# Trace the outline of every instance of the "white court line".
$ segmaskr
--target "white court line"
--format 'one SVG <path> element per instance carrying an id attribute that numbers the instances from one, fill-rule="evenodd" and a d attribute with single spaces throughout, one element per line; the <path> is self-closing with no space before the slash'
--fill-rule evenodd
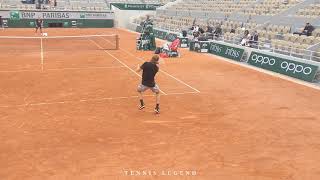
<path id="1" fill-rule="evenodd" d="M 112 54 L 105 50 L 103 50 L 103 51 L 112 57 L 116 60 L 121 64 L 131 71 L 139 77 L 141 78 L 142 76 L 135 71 L 131 68 L 116 57 L 112 55 Z M 92 42 L 98 47 L 102 49 L 103 49 L 101 46 L 91 39 L 88 39 Z M 167 93 L 166 93 L 160 89 L 160 92 L 164 94 L 165 95 L 167 95 Z"/>
<path id="2" fill-rule="evenodd" d="M 121 68 L 125 68 L 125 66 L 102 66 L 100 67 L 92 67 L 76 68 L 61 68 L 51 69 L 47 69 L 47 71 L 53 71 L 68 70 L 82 70 L 97 69 L 112 69 Z"/>
<path id="3" fill-rule="evenodd" d="M 70 36 L 51 36 L 45 37 L 29 36 L 0 36 L 1 39 L 42 39 L 42 38 L 46 39 L 50 39 L 67 38 L 82 38 L 95 37 L 106 36 L 104 37 L 116 36 L 116 34 L 110 34 L 108 35 L 86 35 Z"/>
<path id="4" fill-rule="evenodd" d="M 59 68 L 47 69 L 44 71 L 56 71 L 73 70 L 81 70 L 98 69 L 112 69 L 121 68 L 125 68 L 125 66 L 103 66 L 99 67 L 92 67 L 76 68 Z M 0 73 L 12 73 L 29 72 L 39 72 L 42 70 L 10 70 L 12 71 L 8 70 L 10 71 L 0 71 Z"/>
<path id="5" fill-rule="evenodd" d="M 17 107 L 34 106 L 41 106 L 48 105 L 61 104 L 76 103 L 87 102 L 91 102 L 106 101 L 111 100 L 128 99 L 137 98 L 140 96 L 123 96 L 121 97 L 108 97 L 104 98 L 88 99 L 83 99 L 71 101 L 64 101 L 48 102 L 32 103 L 28 103 L 17 105 L 0 105 L 0 108 L 8 108 Z M 163 95 L 163 96 L 178 95 L 195 94 L 199 94 L 196 92 L 184 92 L 180 93 L 172 93 Z M 144 97 L 154 97 L 154 95 L 144 95 Z"/>
<path id="6" fill-rule="evenodd" d="M 40 51 L 41 57 L 41 71 L 45 70 L 44 69 L 44 59 L 43 46 L 43 40 L 44 39 L 40 38 L 41 42 L 40 40 L 41 44 L 40 42 L 41 46 L 41 53 Z"/>
<path id="7" fill-rule="evenodd" d="M 181 80 L 175 77 L 167 72 L 160 69 L 159 71 L 172 78 L 182 84 L 190 88 L 196 92 L 199 93 L 201 92 L 197 89 L 188 84 Z M 133 57 L 141 61 L 146 61 L 144 60 L 143 59 L 136 56 L 130 52 L 124 49 L 120 48 L 119 49 L 121 50 Z M 111 44 L 113 44 L 110 41 L 105 39 L 106 38 L 100 37 L 101 38 L 105 41 Z"/>

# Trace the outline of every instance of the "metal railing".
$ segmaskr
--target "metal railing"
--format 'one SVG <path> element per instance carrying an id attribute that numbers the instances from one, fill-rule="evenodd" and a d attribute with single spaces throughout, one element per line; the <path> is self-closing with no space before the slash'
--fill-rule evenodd
<path id="1" fill-rule="evenodd" d="M 315 51 L 294 47 L 283 45 L 275 45 L 267 41 L 260 41 L 254 42 L 256 41 L 251 41 L 247 47 L 249 47 L 265 51 L 267 51 L 280 54 L 289 56 L 303 59 L 308 60 L 320 62 L 320 53 L 319 51 Z M 235 44 L 236 45 L 240 45 L 241 43 L 242 38 L 239 36 L 234 36 L 230 41 L 230 38 L 226 38 L 222 36 L 221 40 L 227 43 Z"/>

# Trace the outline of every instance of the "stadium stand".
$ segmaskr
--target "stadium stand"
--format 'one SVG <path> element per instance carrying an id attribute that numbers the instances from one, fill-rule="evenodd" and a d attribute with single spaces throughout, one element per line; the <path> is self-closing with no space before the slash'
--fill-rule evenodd
<path id="1" fill-rule="evenodd" d="M 65 0 L 63 1 L 58 1 L 57 3 L 57 7 L 58 9 L 71 10 L 75 10 L 82 11 L 80 10 L 89 11 L 101 11 L 109 9 L 109 7 L 105 0 Z"/>
<path id="2" fill-rule="evenodd" d="M 314 0 L 223 0 L 200 0 L 196 1 L 186 0 L 180 0 L 170 3 L 157 9 L 156 15 L 153 17 L 155 28 L 161 29 L 173 32 L 180 32 L 183 30 L 188 30 L 195 23 L 205 30 L 208 25 L 214 27 L 220 24 L 224 35 L 221 40 L 231 43 L 239 44 L 243 36 L 245 30 L 249 30 L 250 33 L 257 32 L 259 37 L 258 48 L 264 49 L 268 49 L 274 52 L 317 61 L 320 61 L 320 1 Z M 304 36 L 294 35 L 293 32 L 300 31 L 304 26 L 306 22 L 311 22 L 315 29 L 310 36 Z M 139 17 L 132 22 L 139 25 L 146 17 Z M 230 33 L 233 28 L 234 33 Z"/>
<path id="3" fill-rule="evenodd" d="M 242 13 L 252 15 L 250 16 L 263 15 L 274 15 L 282 12 L 295 5 L 301 1 L 295 0 L 264 0 L 264 1 L 256 3 L 252 6 L 243 10 Z"/>
<path id="4" fill-rule="evenodd" d="M 310 18 L 316 18 L 320 16 L 320 4 L 310 4 L 310 5 L 304 8 L 300 9 L 299 10 L 296 14 L 298 16 L 300 16 Z"/>
<path id="5" fill-rule="evenodd" d="M 36 8 L 34 4 L 25 4 L 21 2 L 23 1 L 19 0 L 0 0 L 0 9 L 18 9 L 16 10 L 23 9 L 34 9 Z"/>
<path id="6" fill-rule="evenodd" d="M 98 11 L 109 10 L 110 8 L 110 3 L 125 3 L 138 4 L 136 3 L 142 4 L 140 3 L 147 4 L 165 4 L 172 1 L 173 0 L 109 0 L 54 0 L 49 1 L 47 0 L 43 0 L 39 9 L 60 10 L 91 11 Z M 37 9 L 36 5 L 38 1 L 32 1 L 10 0 L 0 0 L 0 9 L 6 9 L 27 10 L 35 10 Z"/>

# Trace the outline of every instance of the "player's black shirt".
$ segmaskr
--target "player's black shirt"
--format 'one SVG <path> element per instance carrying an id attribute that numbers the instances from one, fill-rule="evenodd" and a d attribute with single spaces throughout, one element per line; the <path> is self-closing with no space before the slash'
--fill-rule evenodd
<path id="1" fill-rule="evenodd" d="M 42 20 L 36 20 L 36 25 L 37 27 L 41 27 L 42 23 Z"/>
<path id="2" fill-rule="evenodd" d="M 150 87 L 154 87 L 155 86 L 155 82 L 154 78 L 159 69 L 157 65 L 153 63 L 149 62 L 145 62 L 142 66 L 141 64 L 141 69 L 143 70 L 142 79 L 142 85 Z"/>

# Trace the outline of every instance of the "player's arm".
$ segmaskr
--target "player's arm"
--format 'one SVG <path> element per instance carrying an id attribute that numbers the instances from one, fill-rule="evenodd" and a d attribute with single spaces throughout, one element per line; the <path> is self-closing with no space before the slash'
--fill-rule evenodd
<path id="1" fill-rule="evenodd" d="M 142 71 L 142 66 L 141 66 L 138 64 L 136 71 L 137 73 L 138 71 L 138 73 Z"/>

